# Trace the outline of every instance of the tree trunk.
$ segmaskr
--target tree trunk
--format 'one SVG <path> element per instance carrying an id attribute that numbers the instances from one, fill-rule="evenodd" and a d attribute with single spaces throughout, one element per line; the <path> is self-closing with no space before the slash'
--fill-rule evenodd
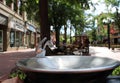
<path id="1" fill-rule="evenodd" d="M 39 4 L 40 18 L 40 30 L 41 36 L 40 34 L 41 38 L 42 39 L 45 37 L 47 37 L 47 39 L 50 39 L 50 28 L 48 24 L 48 0 L 39 0 Z"/>
<path id="2" fill-rule="evenodd" d="M 64 35 L 65 43 L 67 42 L 67 28 L 68 27 L 64 26 L 64 31 L 65 31 Z"/>
<path id="3" fill-rule="evenodd" d="M 59 26 L 55 28 L 56 34 L 56 46 L 59 47 L 59 41 L 60 31 L 60 27 Z"/>
<path id="4" fill-rule="evenodd" d="M 39 4 L 40 18 L 40 36 L 42 40 L 44 37 L 47 37 L 47 40 L 50 40 L 50 28 L 48 22 L 48 0 L 39 0 Z M 50 49 L 49 47 L 48 49 L 48 45 L 45 49 L 46 49 L 46 56 L 52 55 L 52 53 Z"/>

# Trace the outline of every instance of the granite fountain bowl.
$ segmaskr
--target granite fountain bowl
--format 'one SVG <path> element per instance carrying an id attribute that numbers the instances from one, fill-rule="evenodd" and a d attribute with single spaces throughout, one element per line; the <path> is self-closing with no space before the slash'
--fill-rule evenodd
<path id="1" fill-rule="evenodd" d="M 27 76 L 26 81 L 25 83 L 106 83 L 106 80 L 107 76 L 111 74 L 114 69 L 120 65 L 120 63 L 119 61 L 108 58 L 99 57 L 95 56 L 80 56 L 70 55 L 66 56 L 61 55 L 63 56 L 46 56 L 42 58 L 35 58 L 37 57 L 30 58 L 19 60 L 16 64 L 18 67 L 19 68 L 25 72 Z"/>

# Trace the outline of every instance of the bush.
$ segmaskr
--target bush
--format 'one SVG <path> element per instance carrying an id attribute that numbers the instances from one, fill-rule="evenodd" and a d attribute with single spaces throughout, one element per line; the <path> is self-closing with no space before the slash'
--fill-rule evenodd
<path id="1" fill-rule="evenodd" d="M 10 73 L 10 78 L 18 77 L 19 79 L 24 80 L 26 78 L 26 74 L 21 70 L 16 67 L 12 69 Z"/>
<path id="2" fill-rule="evenodd" d="M 119 76 L 120 74 L 120 66 L 116 68 L 115 68 L 112 73 L 112 76 Z"/>

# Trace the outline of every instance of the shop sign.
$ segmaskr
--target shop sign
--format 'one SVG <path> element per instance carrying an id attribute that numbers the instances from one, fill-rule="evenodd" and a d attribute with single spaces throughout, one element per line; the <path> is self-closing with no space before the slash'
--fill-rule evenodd
<path id="1" fill-rule="evenodd" d="M 12 28 L 20 31 L 25 32 L 24 25 L 21 24 L 17 22 L 11 21 L 10 24 L 10 28 Z"/>
<path id="2" fill-rule="evenodd" d="M 16 23 L 15 28 L 17 30 L 24 32 L 25 30 L 24 31 L 24 26 L 19 24 L 20 23 Z"/>
<path id="3" fill-rule="evenodd" d="M 33 32 L 36 32 L 35 28 L 33 26 L 29 25 L 27 25 L 27 29 Z"/>

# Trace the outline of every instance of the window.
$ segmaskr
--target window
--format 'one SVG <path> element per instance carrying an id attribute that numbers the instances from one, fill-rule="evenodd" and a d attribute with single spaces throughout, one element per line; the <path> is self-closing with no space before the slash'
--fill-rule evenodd
<path id="1" fill-rule="evenodd" d="M 12 31 L 10 33 L 10 47 L 14 47 L 15 45 L 15 33 L 16 32 Z"/>
<path id="2" fill-rule="evenodd" d="M 24 44 L 24 33 L 19 31 L 16 31 L 16 45 L 17 47 L 25 45 Z"/>

